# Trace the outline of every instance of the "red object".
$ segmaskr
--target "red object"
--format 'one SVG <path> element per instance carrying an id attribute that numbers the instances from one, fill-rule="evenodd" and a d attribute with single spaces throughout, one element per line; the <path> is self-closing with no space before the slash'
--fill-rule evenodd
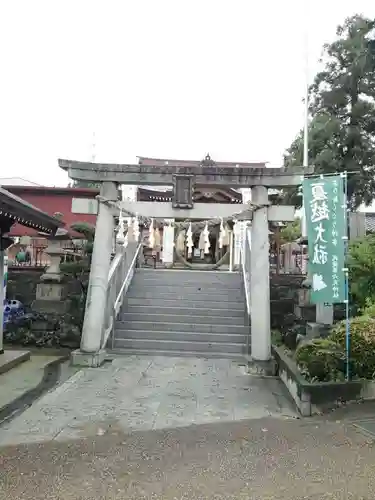
<path id="1" fill-rule="evenodd" d="M 30 203 L 41 210 L 52 216 L 57 213 L 61 213 L 63 222 L 65 223 L 65 227 L 73 238 L 82 238 L 82 234 L 69 230 L 71 225 L 78 222 L 84 222 L 96 225 L 96 215 L 86 214 L 78 214 L 72 213 L 72 202 L 73 198 L 83 198 L 94 199 L 99 193 L 99 189 L 85 188 L 69 188 L 36 186 L 6 186 L 7 190 Z M 37 237 L 39 233 L 34 229 L 25 227 L 19 224 L 15 224 L 10 231 L 9 235 L 13 237 L 30 236 Z"/>

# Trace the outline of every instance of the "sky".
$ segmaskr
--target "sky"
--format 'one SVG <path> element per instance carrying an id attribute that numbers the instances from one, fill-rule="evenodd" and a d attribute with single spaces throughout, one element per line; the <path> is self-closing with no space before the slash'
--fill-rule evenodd
<path id="1" fill-rule="evenodd" d="M 1 77 L 0 84 L 0 177 L 21 177 L 45 185 L 68 185 L 68 176 L 58 168 L 57 158 L 65 158 L 90 161 L 94 153 L 97 162 L 136 163 L 136 156 L 201 160 L 208 152 L 215 161 L 267 161 L 274 165 L 281 165 L 283 153 L 303 125 L 304 108 L 302 103 L 306 78 L 306 31 L 308 35 L 309 79 L 317 72 L 323 44 L 334 39 L 336 27 L 348 16 L 359 13 L 375 18 L 375 2 L 368 0 L 275 0 L 271 1 L 233 0 L 20 0 L 0 2 Z"/>

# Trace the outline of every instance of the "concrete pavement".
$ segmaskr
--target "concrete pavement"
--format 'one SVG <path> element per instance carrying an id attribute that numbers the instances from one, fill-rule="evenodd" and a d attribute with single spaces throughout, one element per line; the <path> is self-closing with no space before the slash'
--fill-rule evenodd
<path id="1" fill-rule="evenodd" d="M 296 418 L 296 412 L 286 397 L 283 386 L 278 379 L 249 376 L 238 362 L 226 359 L 183 358 L 138 356 L 129 356 L 119 358 L 99 369 L 86 369 L 78 372 L 66 382 L 44 396 L 21 415 L 0 429 L 0 445 L 47 441 L 54 439 L 62 440 L 99 435 L 113 426 L 125 432 L 189 426 L 220 421 L 224 422 L 273 416 L 281 418 Z"/>
<path id="2" fill-rule="evenodd" d="M 375 454 L 372 442 L 349 424 L 317 420 L 287 420 L 268 418 L 227 422 L 169 429 L 134 432 L 127 434 L 117 428 L 109 428 L 104 435 L 62 442 L 56 441 L 0 448 L 1 465 L 0 470 L 0 500 L 53 500 L 125 500 L 180 500 L 184 499 L 241 500 L 300 500 L 304 499 L 373 500 L 375 488 Z"/>
<path id="3" fill-rule="evenodd" d="M 212 359 L 144 357 L 131 356 L 117 359 L 99 369 L 81 370 L 38 400 L 22 414 L 0 427 L 0 500 L 100 500 L 186 500 L 242 500 L 362 499 L 373 500 L 375 488 L 375 454 L 372 437 L 356 424 L 356 420 L 368 421 L 374 418 L 374 406 L 345 407 L 322 417 L 299 420 L 277 379 L 249 376 L 241 365 L 233 361 Z"/>

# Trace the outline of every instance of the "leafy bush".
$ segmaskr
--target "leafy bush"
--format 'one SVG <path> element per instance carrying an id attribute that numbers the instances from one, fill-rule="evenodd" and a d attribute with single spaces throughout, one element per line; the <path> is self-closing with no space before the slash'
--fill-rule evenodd
<path id="1" fill-rule="evenodd" d="M 345 359 L 345 353 L 340 345 L 333 341 L 328 339 L 317 338 L 304 343 L 297 347 L 295 354 L 295 359 L 303 374 L 310 380 L 325 381 L 340 380 L 344 379 Z"/>
<path id="2" fill-rule="evenodd" d="M 277 330 L 272 330 L 271 333 L 271 341 L 273 345 L 280 346 L 283 344 L 283 341 L 281 332 Z"/>
<path id="3" fill-rule="evenodd" d="M 60 267 L 62 274 L 69 278 L 74 278 L 79 287 L 80 292 L 69 296 L 70 306 L 70 311 L 72 318 L 73 324 L 82 329 L 84 318 L 87 293 L 88 287 L 92 253 L 93 249 L 93 244 L 95 236 L 95 227 L 89 223 L 83 222 L 78 222 L 71 225 L 71 229 L 81 234 L 85 237 L 86 241 L 83 247 L 83 257 L 78 261 L 61 263 Z"/>
<path id="4" fill-rule="evenodd" d="M 361 314 L 366 316 L 366 315 L 370 317 L 375 319 L 375 303 L 370 300 L 370 298 L 367 298 L 366 301 L 366 305 L 361 310 Z"/>
<path id="5" fill-rule="evenodd" d="M 356 307 L 357 311 L 366 307 L 368 301 L 375 302 L 375 234 L 370 234 L 365 237 L 357 239 L 351 242 L 349 246 L 348 259 L 349 277 L 351 301 Z"/>
<path id="6" fill-rule="evenodd" d="M 371 306 L 368 306 L 364 315 L 355 317 L 350 320 L 350 356 L 352 375 L 362 378 L 373 379 L 375 372 L 375 319 L 368 314 L 371 310 Z M 330 340 L 340 345 L 343 350 L 346 346 L 346 322 L 342 321 L 333 326 L 330 336 Z M 372 314 L 375 308 L 372 306 Z"/>

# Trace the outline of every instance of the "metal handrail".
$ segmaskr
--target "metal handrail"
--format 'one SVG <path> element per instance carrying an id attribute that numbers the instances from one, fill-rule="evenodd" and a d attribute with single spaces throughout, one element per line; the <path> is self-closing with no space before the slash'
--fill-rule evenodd
<path id="1" fill-rule="evenodd" d="M 245 236 L 244 247 L 241 248 L 240 252 L 241 256 L 242 272 L 244 283 L 245 294 L 246 304 L 246 309 L 249 316 L 251 308 L 250 293 L 249 285 L 250 267 L 250 241 L 248 232 L 246 230 Z"/>
<path id="2" fill-rule="evenodd" d="M 250 328 L 251 308 L 251 304 L 250 285 L 249 287 L 250 279 L 250 262 L 251 256 L 250 235 L 250 231 L 246 229 L 245 235 L 245 239 L 243 247 L 241 247 L 240 251 L 241 261 L 241 265 L 245 295 L 246 319 L 246 323 Z M 250 354 L 250 330 L 246 338 L 246 355 Z"/>
<path id="3" fill-rule="evenodd" d="M 108 276 L 108 283 L 111 280 L 120 262 L 124 255 L 123 253 L 118 253 L 120 254 L 116 254 L 111 263 L 111 264 Z"/>
<path id="4" fill-rule="evenodd" d="M 123 283 L 120 289 L 120 291 L 115 301 L 114 307 L 115 309 L 119 306 L 118 305 L 122 299 L 122 295 L 126 286 L 130 285 L 130 280 L 129 280 L 131 273 L 134 273 L 134 269 L 136 261 L 137 258 L 141 248 L 143 247 L 142 243 L 139 243 L 138 248 L 137 246 L 136 252 L 129 267 L 128 271 L 126 275 Z"/>
<path id="5" fill-rule="evenodd" d="M 142 246 L 140 242 L 135 248 L 136 241 L 134 244 L 129 244 L 121 249 L 115 256 L 112 262 L 108 276 L 107 295 L 107 302 L 102 341 L 102 348 L 104 349 L 112 332 L 112 348 L 114 340 L 114 334 L 113 334 L 115 322 L 120 311 L 124 296 L 129 286 L 134 273 L 134 270 L 139 253 Z"/>

